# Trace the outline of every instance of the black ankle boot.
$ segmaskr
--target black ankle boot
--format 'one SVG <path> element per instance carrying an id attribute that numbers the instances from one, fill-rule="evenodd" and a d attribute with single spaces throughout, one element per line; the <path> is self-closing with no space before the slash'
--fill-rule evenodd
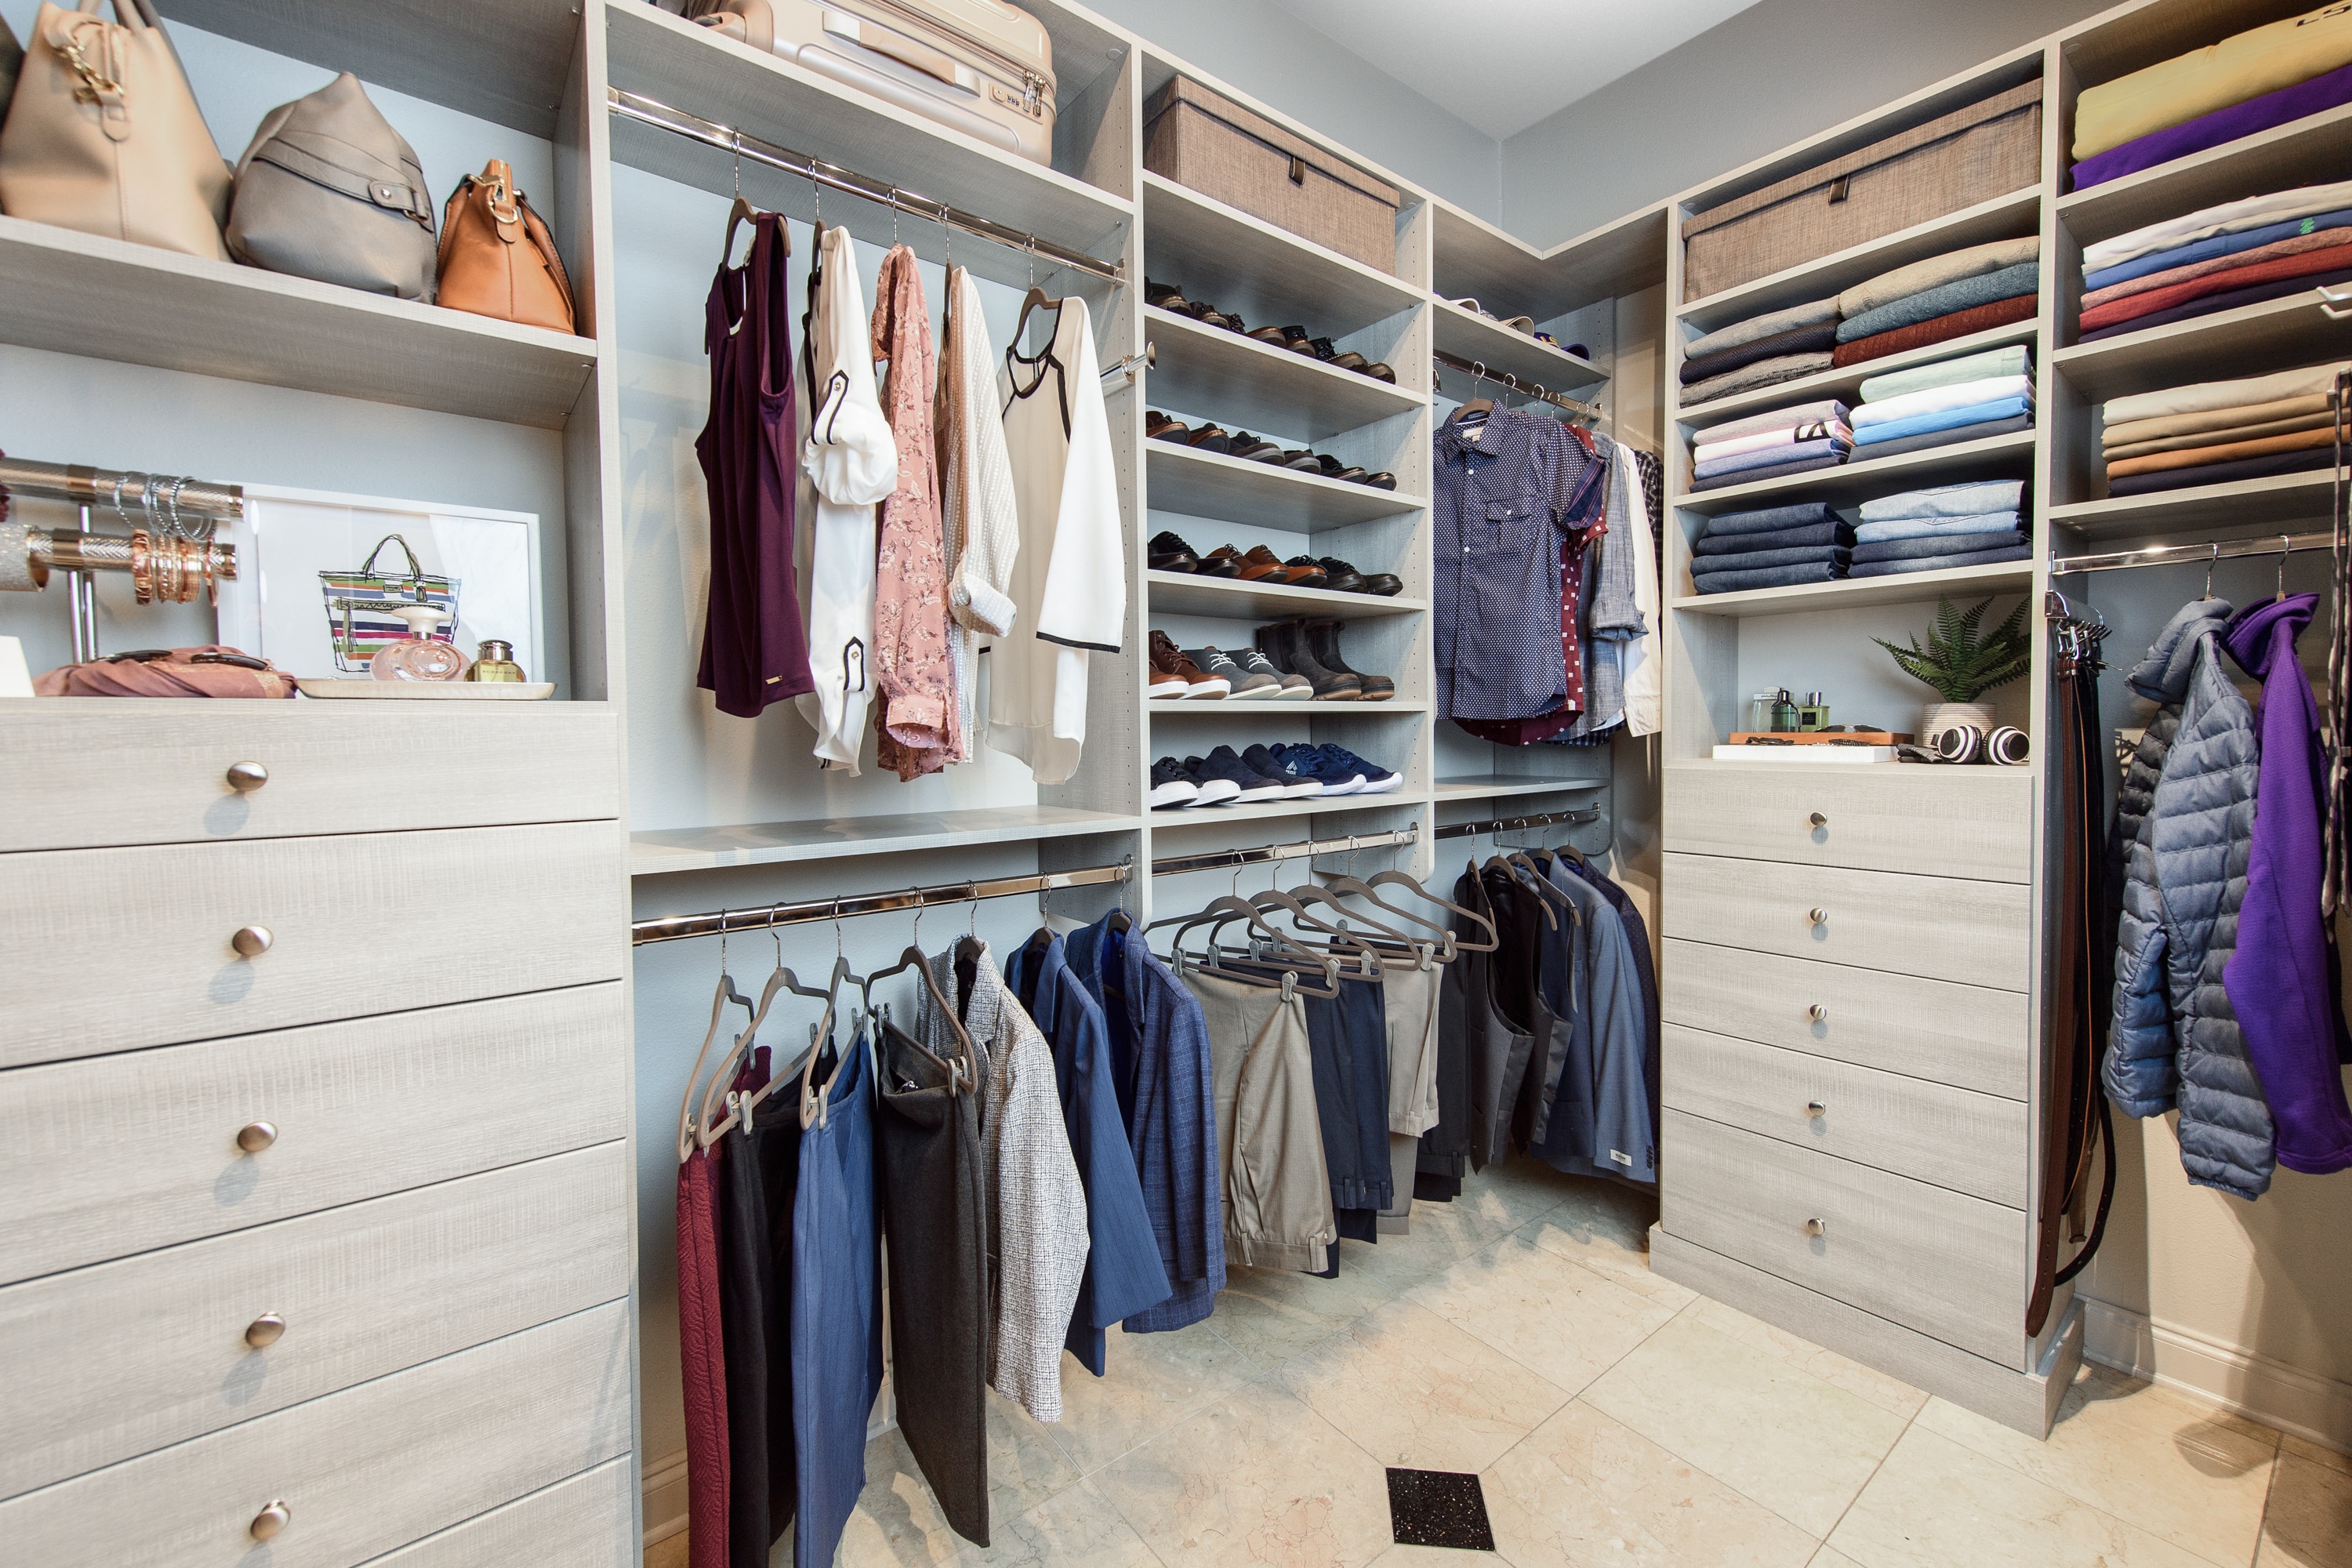
<path id="1" fill-rule="evenodd" d="M 1318 662 L 1332 671 L 1355 676 L 1360 683 L 1361 700 L 1369 701 L 1392 699 L 1395 694 L 1394 682 L 1390 677 L 1356 672 L 1345 663 L 1339 647 L 1338 637 L 1341 623 L 1335 620 L 1321 620 L 1304 623 L 1305 635 L 1309 650 Z"/>
<path id="2" fill-rule="evenodd" d="M 1301 621 L 1286 621 L 1256 628 L 1256 647 L 1280 669 L 1298 675 L 1310 682 L 1315 701 L 1355 701 L 1362 697 L 1362 681 L 1355 674 L 1331 669 L 1315 658 Z"/>

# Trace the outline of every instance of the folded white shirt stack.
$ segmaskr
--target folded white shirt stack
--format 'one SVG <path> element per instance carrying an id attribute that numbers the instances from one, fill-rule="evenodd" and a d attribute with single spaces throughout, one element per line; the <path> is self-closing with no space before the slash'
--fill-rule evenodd
<path id="1" fill-rule="evenodd" d="M 2326 185 L 2300 187 L 2227 203 L 2147 226 L 2085 247 L 2082 264 L 2084 276 L 2116 267 L 2160 250 L 2168 250 L 2209 238 L 2352 206 L 2352 181 Z"/>
<path id="2" fill-rule="evenodd" d="M 2024 374 L 2012 374 L 1937 386 L 1857 406 L 1852 411 L 1851 423 L 1857 430 L 1900 419 L 2020 397 L 2031 400 L 2034 393 L 2032 379 Z"/>

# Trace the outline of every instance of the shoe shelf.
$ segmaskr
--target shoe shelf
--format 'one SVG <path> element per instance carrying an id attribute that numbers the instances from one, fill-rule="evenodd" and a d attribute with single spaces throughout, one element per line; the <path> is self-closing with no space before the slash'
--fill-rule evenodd
<path id="1" fill-rule="evenodd" d="M 1139 819 L 1129 814 L 1077 809 L 1040 804 L 635 832 L 631 835 L 630 870 L 638 876 L 961 847 L 978 842 L 1023 842 L 1136 829 Z"/>
<path id="2" fill-rule="evenodd" d="M 1158 348 L 1157 363 L 1144 375 L 1150 406 L 1211 419 L 1223 427 L 1315 442 L 1391 417 L 1426 410 L 1428 395 L 1409 391 L 1153 307 L 1145 307 L 1146 335 Z"/>
<path id="3" fill-rule="evenodd" d="M 1712 514 L 1790 500 L 1823 500 L 1836 506 L 1956 479 L 2023 477 L 2031 467 L 2037 432 L 2030 429 L 2009 434 L 1738 485 L 1675 497 L 1671 504 L 1685 511 Z"/>
<path id="4" fill-rule="evenodd" d="M 2287 297 L 2056 351 L 2053 365 L 2084 400 L 2097 404 L 2126 394 L 2189 384 L 2264 374 L 2288 367 L 2352 357 L 2352 320 L 2333 321 L 2321 310 L 2322 299 L 2315 289 Z"/>
<path id="5" fill-rule="evenodd" d="M 1149 816 L 1155 831 L 1287 818 L 1299 818 L 1391 806 L 1417 807 L 1424 803 L 1425 796 L 1404 789 L 1378 795 L 1355 795 L 1224 805 L 1156 808 Z"/>
<path id="6" fill-rule="evenodd" d="M 1756 412 L 1767 411 L 1830 397 L 1839 397 L 1852 405 L 1859 402 L 1859 388 L 1864 380 L 1915 365 L 1934 363 L 2009 344 L 2035 342 L 2040 329 L 2037 321 L 2028 320 L 1845 367 L 1836 367 L 1769 386 L 1678 409 L 1677 418 L 1685 428 L 1701 428 Z"/>
<path id="7" fill-rule="evenodd" d="M 1507 798 L 1559 793 L 1596 793 L 1609 786 L 1607 778 L 1536 778 L 1520 775 L 1462 775 L 1438 778 L 1433 795 L 1438 804 Z"/>
<path id="8" fill-rule="evenodd" d="M 2345 148 L 2352 134 L 2352 105 L 2346 105 L 2058 198 L 2056 211 L 2076 241 L 2085 246 L 2154 223 L 2250 195 L 2342 179 L 2346 171 Z"/>
<path id="9" fill-rule="evenodd" d="M 1513 374 L 1527 387 L 1539 384 L 1552 391 L 1577 395 L 1609 380 L 1607 374 L 1585 359 L 1564 352 L 1441 298 L 1432 298 L 1433 339 L 1437 349 L 1483 364 L 1492 375 Z"/>
<path id="10" fill-rule="evenodd" d="M 1425 498 L 1189 447 L 1166 440 L 1145 441 L 1149 510 L 1208 519 L 1238 521 L 1274 530 L 1314 533 L 1421 510 L 1428 504 Z"/>
<path id="11" fill-rule="evenodd" d="M 1419 613 L 1428 608 L 1427 600 L 1304 588 L 1199 576 L 1182 573 L 1150 571 L 1146 579 L 1150 608 L 1153 615 L 1173 614 L 1232 619 L 1311 616 L 1348 620 Z"/>
<path id="12" fill-rule="evenodd" d="M 1184 289 L 1186 298 L 1237 311 L 1251 328 L 1298 323 L 1313 336 L 1342 337 L 1420 306 L 1423 292 L 1410 284 L 1147 170 L 1143 175 L 1142 201 L 1147 245 L 1147 271 L 1152 279 Z"/>
<path id="13" fill-rule="evenodd" d="M 2051 525 L 2074 530 L 2084 542 L 2152 542 L 2172 536 L 2193 540 L 2302 531 L 2323 525 L 2330 515 L 2336 475 L 2330 469 L 2050 507 L 2045 514 Z"/>
<path id="14" fill-rule="evenodd" d="M 593 340 L 0 216 L 0 341 L 33 348 L 550 428 L 562 428 L 594 367 L 597 351 Z"/>
<path id="15" fill-rule="evenodd" d="M 1716 595 L 1677 595 L 1671 603 L 1675 611 L 1741 618 L 1806 613 L 1909 603 L 1948 595 L 1955 596 L 2027 591 L 2032 583 L 2033 562 L 2027 560 L 1980 566 Z"/>
<path id="16" fill-rule="evenodd" d="M 1224 721 L 1266 719 L 1299 721 L 1337 718 L 1352 719 L 1417 716 L 1431 712 L 1432 704 L 1424 700 L 1392 699 L 1371 700 L 1326 701 L 1262 698 L 1222 699 L 1148 699 L 1144 708 L 1154 719 L 1216 717 Z"/>

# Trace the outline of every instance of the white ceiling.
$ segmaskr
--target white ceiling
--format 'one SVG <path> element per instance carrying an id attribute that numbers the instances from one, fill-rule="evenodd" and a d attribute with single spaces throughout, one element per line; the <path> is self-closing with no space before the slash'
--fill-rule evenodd
<path id="1" fill-rule="evenodd" d="M 1469 6 L 1430 0 L 1274 0 L 1275 4 L 1487 135 L 1503 141 L 1753 5 L 1757 0 L 1482 0 Z"/>

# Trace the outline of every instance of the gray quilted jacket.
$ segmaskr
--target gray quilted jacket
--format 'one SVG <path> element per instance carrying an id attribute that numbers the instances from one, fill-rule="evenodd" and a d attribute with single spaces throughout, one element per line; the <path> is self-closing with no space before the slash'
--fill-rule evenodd
<path id="1" fill-rule="evenodd" d="M 2187 605 L 2166 627 L 2128 680 L 2137 693 L 2160 704 L 2125 775 L 2115 831 L 2125 851 L 2113 1025 L 2103 1075 L 2109 1099 L 2126 1113 L 2147 1118 L 2179 1105 L 2183 1164 L 2191 1181 L 2251 1199 L 2266 1191 L 2274 1164 L 2273 1121 L 2222 984 L 2222 969 L 2233 952 L 2251 852 L 2259 754 L 2252 708 L 2223 671 L 2217 637 L 2234 612 L 2226 601 L 2208 598 Z"/>

